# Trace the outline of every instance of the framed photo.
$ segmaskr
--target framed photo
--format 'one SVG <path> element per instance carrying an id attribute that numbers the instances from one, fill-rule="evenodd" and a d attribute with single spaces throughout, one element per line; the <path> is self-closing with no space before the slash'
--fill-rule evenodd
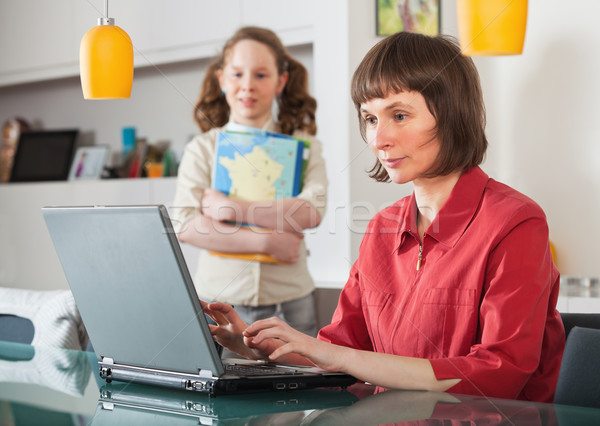
<path id="1" fill-rule="evenodd" d="M 76 152 L 71 165 L 69 176 L 69 180 L 99 179 L 102 173 L 108 154 L 108 146 L 93 146 L 79 147 Z"/>
<path id="2" fill-rule="evenodd" d="M 376 20 L 377 36 L 383 36 L 390 35 L 400 31 L 415 32 L 434 36 L 440 34 L 440 0 L 376 0 Z"/>

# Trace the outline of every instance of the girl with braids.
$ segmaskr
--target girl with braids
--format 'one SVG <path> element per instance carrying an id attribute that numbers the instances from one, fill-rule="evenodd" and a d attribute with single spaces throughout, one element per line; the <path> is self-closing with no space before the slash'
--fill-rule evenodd
<path id="1" fill-rule="evenodd" d="M 187 144 L 179 169 L 175 199 L 174 224 L 180 240 L 201 248 L 195 286 L 201 299 L 233 304 L 243 319 L 249 323 L 262 318 L 278 316 L 295 328 L 311 335 L 316 335 L 314 299 L 314 284 L 307 269 L 307 252 L 303 239 L 302 230 L 318 226 L 326 209 L 327 179 L 319 141 L 315 139 L 316 127 L 315 119 L 316 101 L 308 92 L 308 74 L 303 65 L 289 55 L 277 36 L 269 30 L 255 27 L 245 27 L 237 31 L 225 45 L 222 52 L 208 68 L 194 113 L 195 120 L 203 132 Z M 311 142 L 302 191 L 297 197 L 272 201 L 250 202 L 234 200 L 211 188 L 216 141 L 219 131 L 230 130 L 252 132 L 258 130 L 288 134 Z M 281 263 L 264 263 L 210 255 L 209 250 L 230 253 L 258 253 L 270 255 Z M 271 230 L 263 233 L 228 224 L 232 222 L 250 223 Z M 271 116 L 274 108 L 277 112 L 277 121 Z"/>

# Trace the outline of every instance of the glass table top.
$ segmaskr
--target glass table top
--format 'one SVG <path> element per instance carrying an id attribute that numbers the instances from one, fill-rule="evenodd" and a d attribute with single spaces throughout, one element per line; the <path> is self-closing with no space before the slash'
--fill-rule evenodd
<path id="1" fill-rule="evenodd" d="M 600 409 L 566 406 L 423 391 L 389 391 L 365 384 L 356 384 L 347 389 L 322 389 L 276 392 L 210 397 L 198 393 L 116 382 L 107 385 L 97 374 L 97 361 L 94 353 L 0 342 L 0 425 L 135 425 L 139 424 L 150 425 L 325 425 L 442 424 L 589 425 L 600 424 Z"/>

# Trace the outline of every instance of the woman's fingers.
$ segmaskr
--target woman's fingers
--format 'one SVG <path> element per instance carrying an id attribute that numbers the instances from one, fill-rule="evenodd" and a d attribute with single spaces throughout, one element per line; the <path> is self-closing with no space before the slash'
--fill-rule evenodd
<path id="1" fill-rule="evenodd" d="M 254 323 L 244 331 L 244 336 L 254 345 L 259 345 L 263 342 L 269 339 L 277 339 L 287 344 L 300 341 L 308 337 L 302 333 L 294 329 L 279 318 L 269 318 L 271 319 L 261 320 Z"/>
<path id="2" fill-rule="evenodd" d="M 217 311 L 222 313 L 226 315 L 232 312 L 234 308 L 230 305 L 225 303 L 217 302 L 211 302 L 213 303 L 208 303 L 207 306 L 211 311 Z"/>
<path id="3" fill-rule="evenodd" d="M 231 305 L 226 304 L 218 302 L 206 303 L 201 301 L 202 306 L 204 312 L 208 315 L 219 325 L 228 325 L 232 322 L 231 318 L 234 314 L 237 319 L 237 315 Z"/>
<path id="4" fill-rule="evenodd" d="M 280 319 L 275 317 L 256 321 L 248 327 L 246 329 L 244 332 L 244 335 L 249 337 L 257 335 L 261 330 L 268 329 L 275 327 L 290 327 Z"/>
<path id="5" fill-rule="evenodd" d="M 287 355 L 291 353 L 295 353 L 299 355 L 305 355 L 301 352 L 296 350 L 295 351 L 291 344 L 286 344 L 281 346 L 274 351 L 269 355 L 269 360 L 274 361 L 278 359 L 283 356 Z"/>

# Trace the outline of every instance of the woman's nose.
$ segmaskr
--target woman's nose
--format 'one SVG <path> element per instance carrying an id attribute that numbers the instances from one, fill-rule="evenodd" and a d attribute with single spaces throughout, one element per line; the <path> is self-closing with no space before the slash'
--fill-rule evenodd
<path id="1" fill-rule="evenodd" d="M 391 137 L 392 137 L 390 133 L 387 125 L 383 124 L 383 125 L 378 126 L 377 130 L 374 133 L 373 140 L 374 141 L 370 142 L 375 149 L 380 150 L 384 150 L 390 146 L 392 141 Z"/>

